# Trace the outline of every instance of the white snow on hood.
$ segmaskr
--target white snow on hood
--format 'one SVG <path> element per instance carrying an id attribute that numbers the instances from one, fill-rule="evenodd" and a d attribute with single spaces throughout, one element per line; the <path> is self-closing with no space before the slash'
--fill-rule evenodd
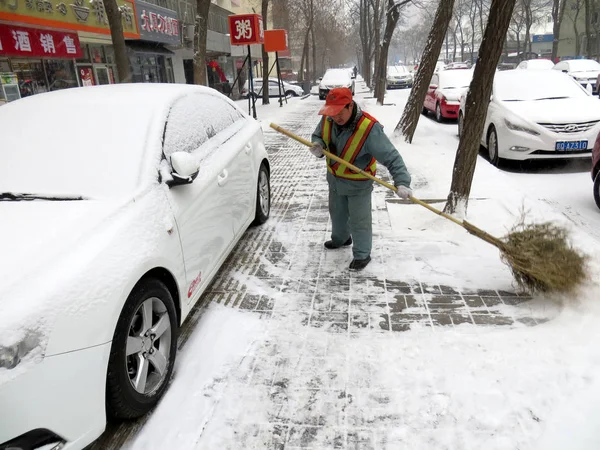
<path id="1" fill-rule="evenodd" d="M 587 96 L 582 98 L 573 98 L 549 100 L 511 102 L 502 102 L 504 106 L 516 114 L 528 120 L 538 123 L 555 123 L 559 124 L 570 123 L 577 123 L 595 121 L 600 121 L 600 103 L 596 97 Z"/>

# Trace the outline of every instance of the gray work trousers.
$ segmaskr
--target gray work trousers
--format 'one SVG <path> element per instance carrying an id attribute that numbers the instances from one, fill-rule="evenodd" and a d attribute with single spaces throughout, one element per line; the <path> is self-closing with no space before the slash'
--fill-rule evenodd
<path id="1" fill-rule="evenodd" d="M 332 223 L 332 231 L 331 238 L 334 245 L 341 246 L 351 236 L 353 240 L 353 253 L 354 259 L 364 259 L 371 255 L 372 243 L 372 222 L 371 199 L 371 189 L 363 194 L 355 195 L 339 195 L 329 188 L 329 211 Z"/>

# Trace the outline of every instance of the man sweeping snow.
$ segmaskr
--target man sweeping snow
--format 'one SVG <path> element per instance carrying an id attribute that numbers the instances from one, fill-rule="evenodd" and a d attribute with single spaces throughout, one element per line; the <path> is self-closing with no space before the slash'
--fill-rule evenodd
<path id="1" fill-rule="evenodd" d="M 318 113 L 323 116 L 311 139 L 314 145 L 309 150 L 318 158 L 324 157 L 323 148 L 375 176 L 377 160 L 386 167 L 392 175 L 399 198 L 406 199 L 413 194 L 410 189 L 411 178 L 400 154 L 384 133 L 383 128 L 376 119 L 361 110 L 353 100 L 351 91 L 347 88 L 334 88 L 328 94 L 325 104 Z M 361 174 L 352 171 L 334 160 L 327 158 L 327 178 L 329 186 L 329 210 L 332 223 L 331 239 L 323 245 L 328 249 L 335 249 L 353 244 L 353 260 L 349 266 L 350 270 L 363 270 L 371 260 L 372 236 L 371 196 L 373 181 Z"/>

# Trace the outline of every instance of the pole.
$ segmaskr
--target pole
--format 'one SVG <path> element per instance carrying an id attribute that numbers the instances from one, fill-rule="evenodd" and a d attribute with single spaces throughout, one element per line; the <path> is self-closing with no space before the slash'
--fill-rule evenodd
<path id="1" fill-rule="evenodd" d="M 251 48 L 249 44 L 247 47 L 249 63 L 249 83 L 250 89 L 249 98 L 249 116 L 251 112 L 250 110 L 250 106 L 252 106 L 252 115 L 255 120 L 257 117 L 255 103 L 255 99 L 253 81 L 253 70 L 252 65 Z"/>
<path id="2" fill-rule="evenodd" d="M 281 90 L 282 81 L 281 74 L 279 60 L 278 56 L 278 52 L 275 52 L 276 56 L 276 63 L 278 80 L 280 92 L 279 100 L 280 106 L 281 108 L 283 105 Z M 285 96 L 286 105 L 287 103 L 287 96 Z"/>

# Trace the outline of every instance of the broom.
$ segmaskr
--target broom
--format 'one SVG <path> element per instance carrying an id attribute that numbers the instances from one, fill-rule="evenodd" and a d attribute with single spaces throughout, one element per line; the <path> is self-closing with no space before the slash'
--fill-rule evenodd
<path id="1" fill-rule="evenodd" d="M 519 287 L 527 292 L 568 292 L 573 290 L 585 280 L 585 267 L 588 257 L 581 254 L 569 244 L 568 231 L 549 222 L 538 224 L 526 224 L 523 218 L 504 238 L 497 238 L 464 220 L 459 220 L 410 195 L 409 200 L 463 227 L 469 233 L 498 248 L 503 262 L 508 265 Z M 325 150 L 324 155 L 363 175 L 393 191 L 397 191 L 396 187 L 362 170 L 350 163 Z M 309 147 L 314 144 L 271 122 L 271 128 Z"/>

